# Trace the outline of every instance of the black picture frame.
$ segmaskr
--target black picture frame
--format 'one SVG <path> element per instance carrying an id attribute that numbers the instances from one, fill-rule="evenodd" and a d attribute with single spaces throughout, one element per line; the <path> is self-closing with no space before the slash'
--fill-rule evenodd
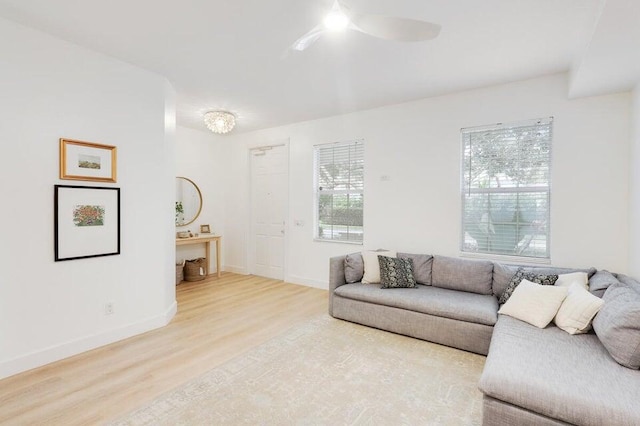
<path id="1" fill-rule="evenodd" d="M 120 255 L 120 231 L 121 227 L 120 198 L 120 188 L 112 187 L 79 186 L 71 185 L 54 185 L 54 261 L 64 261 L 116 255 Z"/>

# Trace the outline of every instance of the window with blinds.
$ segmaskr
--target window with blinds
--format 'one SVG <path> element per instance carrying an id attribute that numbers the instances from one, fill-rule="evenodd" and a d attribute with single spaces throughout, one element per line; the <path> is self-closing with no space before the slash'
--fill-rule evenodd
<path id="1" fill-rule="evenodd" d="M 467 252 L 546 259 L 550 259 L 550 176 L 552 129 L 553 118 L 546 118 L 514 123 L 462 129 L 462 223 L 461 250 Z"/>
<path id="2" fill-rule="evenodd" d="M 315 238 L 321 240 L 357 243 L 362 244 L 363 240 L 363 205 L 364 183 L 364 148 L 362 140 L 346 142 L 318 145 L 314 148 L 314 157 L 316 200 Z"/>

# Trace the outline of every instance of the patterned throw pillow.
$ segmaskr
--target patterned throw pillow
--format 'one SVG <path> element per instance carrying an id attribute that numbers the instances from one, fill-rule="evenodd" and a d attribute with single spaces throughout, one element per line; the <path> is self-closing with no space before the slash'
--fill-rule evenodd
<path id="1" fill-rule="evenodd" d="M 558 275 L 544 274 L 536 274 L 531 272 L 527 272 L 520 266 L 517 271 L 513 276 L 499 299 L 499 304 L 504 304 L 511 296 L 516 288 L 524 278 L 525 279 L 531 282 L 542 285 L 554 285 L 558 279 Z"/>
<path id="2" fill-rule="evenodd" d="M 413 263 L 412 259 L 406 258 L 395 258 L 384 256 L 378 256 L 380 268 L 381 288 L 412 288 L 416 287 L 416 282 L 413 273 Z"/>

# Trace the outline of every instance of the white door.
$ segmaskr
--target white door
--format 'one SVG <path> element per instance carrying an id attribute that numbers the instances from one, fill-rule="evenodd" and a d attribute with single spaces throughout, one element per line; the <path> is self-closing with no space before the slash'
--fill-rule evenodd
<path id="1" fill-rule="evenodd" d="M 252 239 L 250 260 L 252 264 L 251 272 L 256 275 L 283 280 L 284 278 L 285 238 L 286 220 L 288 155 L 286 146 L 276 146 L 265 149 L 251 149 L 251 186 L 252 208 Z"/>

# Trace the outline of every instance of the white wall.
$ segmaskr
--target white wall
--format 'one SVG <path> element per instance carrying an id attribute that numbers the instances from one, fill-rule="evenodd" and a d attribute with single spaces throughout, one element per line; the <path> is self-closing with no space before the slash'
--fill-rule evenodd
<path id="1" fill-rule="evenodd" d="M 175 166 L 174 162 L 175 92 L 164 78 L 7 21 L 0 19 L 0 136 L 2 147 L 0 170 L 2 174 L 0 220 L 4 225 L 0 244 L 0 378 L 166 324 L 175 312 L 173 216 Z M 60 262 L 53 262 L 53 184 L 121 187 L 121 255 Z M 112 184 L 58 180 L 59 141 L 61 137 L 117 145 L 118 183 Z M 114 302 L 114 315 L 105 315 L 105 302 Z"/>
<path id="2" fill-rule="evenodd" d="M 624 272 L 628 270 L 628 216 L 629 94 L 623 94 L 568 100 L 566 75 L 555 75 L 535 79 L 449 95 L 404 104 L 232 136 L 225 144 L 226 186 L 226 268 L 239 272 L 247 272 L 246 252 L 249 204 L 248 191 L 247 147 L 267 144 L 272 141 L 290 138 L 290 163 L 289 256 L 286 260 L 286 280 L 325 288 L 328 280 L 328 260 L 329 256 L 362 250 L 361 246 L 313 241 L 313 219 L 312 150 L 314 144 L 360 138 L 365 139 L 365 250 L 382 247 L 402 251 L 458 256 L 460 229 L 460 128 L 549 116 L 555 116 L 552 160 L 551 243 L 552 263 L 558 266 L 595 267 Z M 295 220 L 304 220 L 304 227 L 292 227 Z M 390 181 L 380 181 L 382 175 L 390 176 Z"/>
<path id="3" fill-rule="evenodd" d="M 640 83 L 633 92 L 631 112 L 632 112 L 631 125 L 632 132 L 631 137 L 630 172 L 630 180 L 629 197 L 630 201 L 629 220 L 629 240 L 630 244 L 629 251 L 629 271 L 632 276 L 640 279 Z"/>
<path id="4" fill-rule="evenodd" d="M 200 189 L 203 200 L 202 210 L 195 222 L 186 226 L 176 228 L 181 231 L 189 230 L 193 233 L 200 233 L 200 224 L 210 224 L 211 232 L 223 236 L 222 245 L 227 242 L 224 236 L 224 188 L 222 183 L 224 163 L 221 154 L 222 138 L 210 132 L 206 132 L 178 126 L 176 136 L 176 174 L 193 180 Z M 179 246 L 176 251 L 176 261 L 180 261 L 204 256 L 204 245 Z M 210 262 L 210 273 L 216 270 L 213 245 Z"/>

